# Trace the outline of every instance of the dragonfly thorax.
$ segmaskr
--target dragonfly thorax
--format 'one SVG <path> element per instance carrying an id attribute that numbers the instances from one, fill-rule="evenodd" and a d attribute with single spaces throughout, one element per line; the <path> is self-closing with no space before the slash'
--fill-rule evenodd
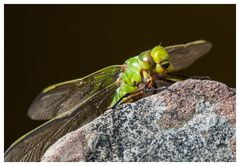
<path id="1" fill-rule="evenodd" d="M 139 55 L 129 59 L 125 61 L 126 67 L 124 71 L 120 74 L 120 78 L 121 80 L 120 85 L 116 91 L 112 104 L 113 105 L 126 94 L 138 89 L 148 82 L 149 80 L 153 80 L 153 75 L 160 74 L 164 74 L 174 69 L 170 63 L 169 64 L 169 59 L 170 59 L 168 54 L 164 48 L 160 46 L 157 46 L 150 50 L 143 52 Z"/>

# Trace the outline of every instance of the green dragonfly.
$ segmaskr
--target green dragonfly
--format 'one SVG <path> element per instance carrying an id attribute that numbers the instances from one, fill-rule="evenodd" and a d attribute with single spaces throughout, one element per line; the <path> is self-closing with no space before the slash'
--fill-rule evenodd
<path id="1" fill-rule="evenodd" d="M 115 65 L 104 68 L 83 78 L 77 79 L 56 84 L 46 88 L 37 96 L 28 110 L 28 114 L 32 119 L 41 120 L 50 120 L 21 137 L 10 146 L 5 153 L 5 161 L 40 161 L 42 156 L 49 146 L 50 146 L 67 133 L 77 129 L 87 123 L 91 121 L 100 115 L 107 109 L 119 103 L 129 102 L 137 96 L 144 94 L 144 89 L 149 88 L 155 88 L 156 82 L 160 77 L 173 82 L 178 81 L 174 77 L 170 77 L 169 73 L 173 71 L 177 71 L 185 68 L 189 66 L 199 58 L 208 52 L 211 48 L 211 43 L 204 40 L 200 40 L 189 43 L 164 47 L 159 45 L 150 50 L 145 51 L 136 56 L 129 59 L 122 65 Z"/>

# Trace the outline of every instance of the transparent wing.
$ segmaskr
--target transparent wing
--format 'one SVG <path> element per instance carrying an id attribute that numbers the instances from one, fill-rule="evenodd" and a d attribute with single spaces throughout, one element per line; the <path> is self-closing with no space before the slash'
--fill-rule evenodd
<path id="1" fill-rule="evenodd" d="M 108 107 L 111 102 L 116 89 L 118 86 L 116 82 L 102 89 L 96 93 L 90 96 L 86 99 L 79 105 L 47 122 L 39 127 L 23 136 L 19 139 L 6 151 L 4 161 L 40 161 L 41 158 L 46 150 L 50 146 L 67 133 L 77 129 L 81 126 L 94 119 L 102 113 Z"/>
<path id="2" fill-rule="evenodd" d="M 169 54 L 169 55 L 171 58 L 170 62 L 174 67 L 174 71 L 177 71 L 186 68 L 196 61 L 198 59 L 204 55 L 210 50 L 212 46 L 210 42 L 203 40 L 199 40 L 197 41 L 192 42 L 185 44 L 176 45 L 165 47 L 165 48 Z"/>
<path id="3" fill-rule="evenodd" d="M 38 95 L 30 107 L 28 111 L 28 115 L 33 119 L 40 120 L 47 119 L 51 119 L 61 114 L 70 110 L 83 102 L 95 93 L 111 84 L 117 80 L 118 76 L 121 71 L 122 67 L 121 65 L 114 65 L 102 69 L 94 73 L 82 78 L 69 81 L 53 85 L 43 90 L 43 92 Z"/>

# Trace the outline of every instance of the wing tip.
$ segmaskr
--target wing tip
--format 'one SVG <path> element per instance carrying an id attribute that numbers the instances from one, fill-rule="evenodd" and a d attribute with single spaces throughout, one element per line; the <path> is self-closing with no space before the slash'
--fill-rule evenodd
<path id="1" fill-rule="evenodd" d="M 42 107 L 39 106 L 39 102 L 44 94 L 42 91 L 41 93 L 36 96 L 34 100 L 31 104 L 27 111 L 27 114 L 30 119 L 35 120 L 47 120 L 51 118 L 42 113 L 42 111 L 38 110 Z"/>

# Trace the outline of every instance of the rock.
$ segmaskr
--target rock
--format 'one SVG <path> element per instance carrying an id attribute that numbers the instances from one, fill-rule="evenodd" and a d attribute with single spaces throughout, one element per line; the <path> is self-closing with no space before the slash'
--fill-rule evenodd
<path id="1" fill-rule="evenodd" d="M 197 80 L 189 79 L 172 85 L 167 89 L 157 94 L 142 99 L 134 103 L 130 103 L 118 106 L 115 110 L 108 110 L 102 115 L 93 121 L 85 125 L 77 130 L 66 135 L 49 148 L 42 158 L 42 161 L 236 161 L 236 140 L 235 129 L 236 121 L 235 106 L 236 90 L 228 87 L 224 84 L 219 82 L 207 80 Z"/>

